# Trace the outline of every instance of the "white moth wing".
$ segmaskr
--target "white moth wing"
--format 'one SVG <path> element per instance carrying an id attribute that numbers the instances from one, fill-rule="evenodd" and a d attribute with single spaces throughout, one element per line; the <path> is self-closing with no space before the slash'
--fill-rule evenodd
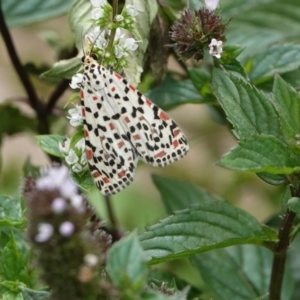
<path id="1" fill-rule="evenodd" d="M 175 122 L 162 110 L 132 86 L 123 78 L 119 74 L 112 72 L 107 73 L 111 78 L 111 82 L 108 91 L 118 106 L 118 110 L 120 114 L 120 121 L 124 123 L 128 132 L 129 132 L 131 141 L 136 150 L 139 155 L 145 162 L 154 166 L 165 166 L 185 156 L 189 149 L 186 138 L 181 130 Z"/>
<path id="2" fill-rule="evenodd" d="M 83 86 L 81 93 L 82 113 L 84 121 L 84 131 L 86 147 L 86 154 L 89 166 L 94 182 L 104 195 L 109 195 L 114 194 L 125 188 L 133 179 L 138 158 L 134 148 L 126 136 L 126 132 L 123 127 L 118 121 L 113 119 L 115 113 L 109 104 L 110 101 L 107 100 L 107 95 L 103 93 L 104 89 L 96 89 L 92 81 L 85 76 Z M 87 73 L 89 77 L 91 72 L 85 71 L 89 73 Z"/>

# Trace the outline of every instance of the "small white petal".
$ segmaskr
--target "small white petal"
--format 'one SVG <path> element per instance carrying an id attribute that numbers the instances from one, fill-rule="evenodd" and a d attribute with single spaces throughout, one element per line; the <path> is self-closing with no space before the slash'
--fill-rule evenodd
<path id="1" fill-rule="evenodd" d="M 130 51 L 134 51 L 138 48 L 137 41 L 133 38 L 127 38 L 124 43 L 124 47 L 125 49 Z"/>
<path id="2" fill-rule="evenodd" d="M 124 17 L 121 15 L 116 15 L 115 17 L 115 21 L 120 22 L 124 20 Z"/>
<path id="3" fill-rule="evenodd" d="M 83 123 L 82 112 L 81 106 L 76 104 L 75 108 L 69 109 L 68 112 L 70 115 L 71 116 L 66 118 L 70 119 L 70 124 L 75 127 L 79 126 Z"/>
<path id="4" fill-rule="evenodd" d="M 80 163 L 83 167 L 84 166 L 88 163 L 87 162 L 86 152 L 83 152 L 81 157 L 80 159 Z"/>
<path id="5" fill-rule="evenodd" d="M 135 17 L 138 13 L 138 12 L 134 6 L 132 5 L 128 5 L 126 6 L 127 12 L 130 16 Z"/>
<path id="6" fill-rule="evenodd" d="M 59 148 L 60 152 L 64 153 L 62 154 L 67 154 L 69 152 L 70 144 L 70 139 L 68 138 L 66 138 L 62 141 L 64 142 L 59 142 Z"/>
<path id="7" fill-rule="evenodd" d="M 76 89 L 81 88 L 81 85 L 83 81 L 83 74 L 79 73 L 75 74 L 72 78 L 70 85 L 70 86 L 72 89 Z"/>
<path id="8" fill-rule="evenodd" d="M 59 228 L 59 231 L 62 236 L 66 236 L 66 237 L 70 236 L 74 233 L 75 229 L 75 228 L 74 224 L 69 221 L 66 221 L 62 223 Z"/>
<path id="9" fill-rule="evenodd" d="M 42 223 L 38 224 L 38 233 L 35 237 L 35 241 L 40 243 L 48 241 L 51 237 L 53 233 L 54 229 L 52 225 L 47 223 Z"/>
<path id="10" fill-rule="evenodd" d="M 81 212 L 84 210 L 83 201 L 83 197 L 80 195 L 77 194 L 73 195 L 70 199 L 71 205 L 77 210 Z"/>
<path id="11" fill-rule="evenodd" d="M 120 45 L 116 45 L 114 49 L 115 51 L 116 58 L 120 59 L 124 54 L 124 50 L 123 49 Z"/>
<path id="12" fill-rule="evenodd" d="M 85 139 L 84 138 L 80 139 L 75 145 L 75 149 L 76 148 L 79 150 L 84 151 L 85 149 Z"/>
<path id="13" fill-rule="evenodd" d="M 81 165 L 77 163 L 72 166 L 72 170 L 74 173 L 78 173 L 82 172 L 83 169 Z"/>
<path id="14" fill-rule="evenodd" d="M 56 188 L 51 178 L 50 178 L 46 176 L 47 177 L 42 177 L 37 179 L 36 181 L 36 185 L 37 189 L 42 190 L 54 190 Z"/>
<path id="15" fill-rule="evenodd" d="M 68 154 L 65 158 L 66 162 L 70 165 L 77 163 L 79 159 L 79 157 L 78 157 L 73 149 L 71 149 Z"/>
<path id="16" fill-rule="evenodd" d="M 91 13 L 91 18 L 95 20 L 96 20 L 100 19 L 103 15 L 103 9 L 99 7 L 97 7 L 93 9 Z"/>
<path id="17" fill-rule="evenodd" d="M 99 261 L 98 257 L 94 254 L 86 254 L 84 257 L 84 261 L 87 266 L 91 267 L 95 267 L 98 263 Z"/>
<path id="18" fill-rule="evenodd" d="M 67 204 L 65 199 L 60 197 L 55 199 L 54 199 L 52 203 L 51 202 L 51 207 L 52 211 L 56 213 L 60 213 L 64 211 L 66 208 Z"/>
<path id="19" fill-rule="evenodd" d="M 221 41 L 217 41 L 216 39 L 212 39 L 210 44 L 209 45 L 209 52 L 211 55 L 216 57 L 219 58 L 221 57 L 221 53 L 223 52 L 223 42 Z"/>
<path id="20" fill-rule="evenodd" d="M 208 10 L 213 11 L 215 10 L 218 5 L 219 1 L 220 0 L 205 0 L 205 6 Z"/>
<path id="21" fill-rule="evenodd" d="M 94 7 L 103 6 L 106 4 L 107 4 L 107 0 L 91 0 L 91 3 Z"/>
<path id="22" fill-rule="evenodd" d="M 117 27 L 114 39 L 114 41 L 117 41 L 123 38 L 124 36 L 124 35 L 119 27 L 118 29 Z M 109 30 L 109 34 L 110 36 L 110 32 Z"/>

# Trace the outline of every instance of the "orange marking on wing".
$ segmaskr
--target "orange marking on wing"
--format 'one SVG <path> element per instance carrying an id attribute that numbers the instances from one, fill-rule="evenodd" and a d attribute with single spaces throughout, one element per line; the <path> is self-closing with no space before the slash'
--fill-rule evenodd
<path id="1" fill-rule="evenodd" d="M 89 134 L 87 130 L 84 130 L 84 136 L 87 137 L 89 136 Z"/>
<path id="2" fill-rule="evenodd" d="M 85 117 L 86 116 L 85 112 L 86 112 L 84 107 L 82 107 L 82 116 Z"/>
<path id="3" fill-rule="evenodd" d="M 118 147 L 121 148 L 124 146 L 124 142 L 122 141 L 118 143 Z"/>
<path id="4" fill-rule="evenodd" d="M 103 178 L 104 183 L 109 183 L 109 179 L 106 177 Z"/>
<path id="5" fill-rule="evenodd" d="M 152 104 L 152 102 L 148 99 L 146 99 L 146 104 L 149 106 L 153 105 Z"/>
<path id="6" fill-rule="evenodd" d="M 115 129 L 115 127 L 113 123 L 110 123 L 109 126 L 111 130 Z"/>
<path id="7" fill-rule="evenodd" d="M 142 116 L 140 117 L 139 118 L 140 121 L 145 120 L 144 116 Z"/>
<path id="8" fill-rule="evenodd" d="M 93 152 L 90 148 L 89 150 L 86 150 L 86 156 L 88 160 L 91 160 L 93 156 Z"/>
<path id="9" fill-rule="evenodd" d="M 164 157 L 166 154 L 166 152 L 164 151 L 162 151 L 158 153 L 153 157 L 157 158 L 160 157 Z"/>
<path id="10" fill-rule="evenodd" d="M 98 172 L 96 170 L 93 174 L 94 179 L 95 178 L 97 178 L 102 175 Z"/>
<path id="11" fill-rule="evenodd" d="M 124 171 L 122 171 L 118 173 L 118 177 L 121 178 L 125 176 L 126 172 Z"/>
<path id="12" fill-rule="evenodd" d="M 111 88 L 112 93 L 113 92 L 117 89 L 113 86 L 112 88 Z"/>
<path id="13" fill-rule="evenodd" d="M 82 100 L 84 98 L 84 94 L 83 90 L 80 90 L 80 96 Z"/>
<path id="14" fill-rule="evenodd" d="M 101 142 L 106 138 L 104 136 L 100 136 L 100 140 Z"/>
<path id="15" fill-rule="evenodd" d="M 126 123 L 129 123 L 130 121 L 130 119 L 126 116 L 124 119 Z"/>
<path id="16" fill-rule="evenodd" d="M 180 132 L 180 130 L 174 130 L 173 132 L 174 136 L 177 136 Z"/>
<path id="17" fill-rule="evenodd" d="M 176 140 L 174 140 L 173 143 L 174 148 L 177 148 L 179 144 L 180 143 Z"/>
<path id="18" fill-rule="evenodd" d="M 117 73 L 115 73 L 115 75 L 118 79 L 122 79 L 122 76 Z"/>
<path id="19" fill-rule="evenodd" d="M 129 88 L 133 91 L 135 92 L 136 90 L 136 88 L 131 85 L 129 85 Z"/>
<path id="20" fill-rule="evenodd" d="M 98 98 L 97 96 L 93 96 L 92 98 L 95 102 Z"/>
<path id="21" fill-rule="evenodd" d="M 160 118 L 163 120 L 165 120 L 165 121 L 169 119 L 169 118 L 166 113 L 162 111 L 160 114 Z"/>
<path id="22" fill-rule="evenodd" d="M 140 135 L 138 134 L 134 135 L 133 138 L 134 140 L 138 140 L 141 139 Z"/>

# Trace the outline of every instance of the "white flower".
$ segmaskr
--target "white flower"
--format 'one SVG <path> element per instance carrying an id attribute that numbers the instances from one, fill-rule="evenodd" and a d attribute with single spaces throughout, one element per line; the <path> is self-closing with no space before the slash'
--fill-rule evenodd
<path id="1" fill-rule="evenodd" d="M 95 7 L 99 7 L 99 6 L 101 7 L 105 5 L 106 3 L 107 5 L 107 0 L 91 0 L 91 4 Z"/>
<path id="2" fill-rule="evenodd" d="M 115 49 L 114 47 L 116 58 L 120 59 L 124 54 L 124 52 L 123 48 L 119 45 L 115 45 Z"/>
<path id="3" fill-rule="evenodd" d="M 84 166 L 88 163 L 87 162 L 86 152 L 83 152 L 80 159 L 80 163 L 83 167 Z"/>
<path id="4" fill-rule="evenodd" d="M 78 157 L 73 149 L 71 149 L 68 154 L 65 158 L 66 162 L 70 165 L 77 163 L 79 159 L 79 157 Z"/>
<path id="5" fill-rule="evenodd" d="M 77 163 L 76 163 L 72 166 L 72 170 L 74 173 L 78 173 L 82 172 L 83 169 L 81 165 Z"/>
<path id="6" fill-rule="evenodd" d="M 71 204 L 77 211 L 82 212 L 84 211 L 83 199 L 81 195 L 75 194 L 77 195 L 73 195 L 70 199 Z"/>
<path id="7" fill-rule="evenodd" d="M 59 228 L 59 232 L 60 232 L 62 236 L 66 236 L 67 237 L 73 234 L 73 233 L 75 229 L 75 228 L 74 224 L 69 221 L 66 221 L 62 223 Z"/>
<path id="8" fill-rule="evenodd" d="M 138 12 L 134 6 L 132 5 L 128 5 L 126 6 L 127 12 L 130 16 L 135 17 L 138 13 Z"/>
<path id="9" fill-rule="evenodd" d="M 70 124 L 75 127 L 76 127 L 82 124 L 83 123 L 82 112 L 81 106 L 76 104 L 75 107 L 76 108 L 69 109 L 68 112 L 70 115 L 71 116 L 66 118 L 70 119 Z"/>
<path id="10" fill-rule="evenodd" d="M 79 73 L 75 74 L 72 78 L 72 80 L 70 84 L 69 84 L 72 89 L 82 88 L 81 87 L 81 85 L 83 81 L 83 74 Z"/>
<path id="11" fill-rule="evenodd" d="M 68 138 L 66 138 L 62 141 L 64 142 L 59 142 L 59 149 L 61 153 L 66 154 L 69 152 L 70 146 L 70 139 Z"/>
<path id="12" fill-rule="evenodd" d="M 221 41 L 217 41 L 216 39 L 212 39 L 210 45 L 209 43 L 209 48 L 210 48 L 209 52 L 211 55 L 216 57 L 219 58 L 221 57 L 221 53 L 223 52 L 223 42 Z"/>
<path id="13" fill-rule="evenodd" d="M 114 39 L 114 41 L 117 41 L 123 38 L 124 36 L 124 35 L 119 27 L 118 29 L 117 27 Z M 111 34 L 110 30 L 109 32 L 109 36 Z"/>
<path id="14" fill-rule="evenodd" d="M 60 213 L 64 211 L 67 205 L 66 200 L 60 197 L 56 198 L 55 198 L 51 204 L 51 207 L 52 211 L 56 213 Z"/>
<path id="15" fill-rule="evenodd" d="M 45 242 L 50 239 L 53 233 L 54 229 L 52 225 L 48 223 L 42 223 L 38 224 L 38 233 L 35 237 L 35 241 L 40 243 Z"/>
<path id="16" fill-rule="evenodd" d="M 205 6 L 208 10 L 213 11 L 215 10 L 218 5 L 219 1 L 220 0 L 205 0 Z"/>
<path id="17" fill-rule="evenodd" d="M 82 138 L 75 144 L 75 148 L 77 148 L 77 149 L 82 151 L 82 153 L 85 149 L 85 142 L 84 138 Z"/>
<path id="18" fill-rule="evenodd" d="M 125 40 L 124 47 L 125 49 L 131 51 L 135 51 L 138 47 L 137 41 L 133 38 L 128 38 Z"/>
<path id="19" fill-rule="evenodd" d="M 96 7 L 92 10 L 91 14 L 91 18 L 95 20 L 96 20 L 100 19 L 103 15 L 103 11 L 104 12 L 102 8 L 100 7 Z"/>
<path id="20" fill-rule="evenodd" d="M 84 257 L 84 261 L 86 265 L 90 267 L 94 267 L 98 264 L 99 260 L 97 256 L 94 254 L 93 254 L 89 253 L 91 254 L 86 254 Z"/>
<path id="21" fill-rule="evenodd" d="M 120 22 L 124 20 L 124 17 L 121 15 L 116 15 L 115 17 L 115 21 Z"/>
<path id="22" fill-rule="evenodd" d="M 36 185 L 37 189 L 42 190 L 53 190 L 58 189 L 63 197 L 70 198 L 75 194 L 77 193 L 77 187 L 70 178 L 69 176 L 68 169 L 67 167 L 62 165 L 63 166 L 57 167 L 53 167 L 49 169 L 47 174 L 44 176 L 36 180 Z"/>

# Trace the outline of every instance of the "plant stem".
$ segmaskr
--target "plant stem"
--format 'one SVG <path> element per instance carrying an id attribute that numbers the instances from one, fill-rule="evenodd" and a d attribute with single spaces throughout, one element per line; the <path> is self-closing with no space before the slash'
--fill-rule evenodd
<path id="1" fill-rule="evenodd" d="M 116 29 L 112 29 L 110 35 L 108 44 L 107 48 L 110 50 L 112 48 L 116 32 Z M 117 15 L 118 11 L 118 0 L 113 0 L 113 8 L 112 17 L 112 21 L 113 23 L 116 15 Z"/>
<path id="2" fill-rule="evenodd" d="M 287 251 L 290 244 L 290 234 L 296 214 L 288 209 L 283 217 L 278 233 L 279 242 L 275 248 L 275 252 L 273 260 L 271 278 L 269 292 L 269 300 L 281 300 L 281 290 L 283 281 Z M 299 196 L 299 186 L 297 190 L 291 189 L 292 196 Z"/>

